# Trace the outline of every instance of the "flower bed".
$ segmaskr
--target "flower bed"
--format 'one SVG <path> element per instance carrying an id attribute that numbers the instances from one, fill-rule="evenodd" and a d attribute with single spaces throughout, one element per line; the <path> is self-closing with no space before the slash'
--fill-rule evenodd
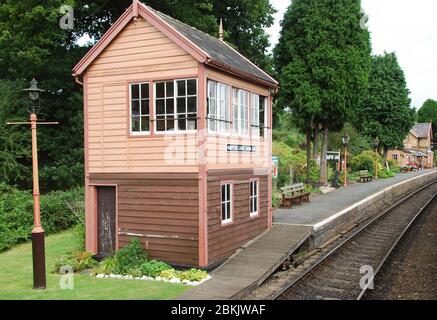
<path id="1" fill-rule="evenodd" d="M 100 279 L 107 278 L 115 279 L 134 280 L 159 281 L 196 286 L 211 278 L 206 271 L 195 269 L 180 271 L 173 268 L 164 262 L 155 260 L 149 260 L 147 251 L 143 249 L 139 240 L 136 238 L 131 240 L 130 244 L 126 247 L 116 252 L 114 256 L 105 259 L 93 269 L 92 274 Z"/>

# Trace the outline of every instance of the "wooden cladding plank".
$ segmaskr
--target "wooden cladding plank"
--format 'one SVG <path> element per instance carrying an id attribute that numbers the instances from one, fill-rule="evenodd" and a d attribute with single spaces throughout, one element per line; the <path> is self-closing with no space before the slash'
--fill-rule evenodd
<path id="1" fill-rule="evenodd" d="M 118 62 L 107 62 L 93 65 L 91 70 L 94 72 L 111 70 L 109 71 L 114 72 L 118 70 L 124 70 L 128 68 L 147 67 L 151 67 L 156 66 L 161 67 L 165 66 L 170 69 L 174 63 L 179 65 L 191 62 L 193 62 L 192 56 L 185 54 L 172 54 L 167 56 L 164 55 L 160 57 L 153 57 L 141 59 L 135 59 Z"/>
<path id="2" fill-rule="evenodd" d="M 184 50 L 177 48 L 172 47 L 167 45 L 165 49 L 160 46 L 159 50 L 154 51 L 142 52 L 135 52 L 128 55 L 121 55 L 113 56 L 113 55 L 106 57 L 100 57 L 98 61 L 95 62 L 96 65 L 105 64 L 115 63 L 119 63 L 131 61 L 141 61 L 145 60 L 152 59 L 167 57 L 176 57 L 187 56 L 187 54 Z"/>
<path id="3" fill-rule="evenodd" d="M 117 179 L 121 181 L 126 180 L 134 180 L 132 179 L 141 180 L 155 180 L 159 179 L 161 183 L 172 183 L 176 180 L 195 180 L 197 184 L 198 176 L 194 174 L 188 174 L 184 173 L 176 174 L 158 173 L 154 174 L 146 173 L 134 173 L 136 174 L 128 173 L 124 173 L 102 174 L 98 174 L 92 173 L 94 174 L 90 174 L 90 179 L 113 180 Z M 178 182 L 182 185 L 185 182 Z M 169 184 L 170 187 L 173 184 Z"/>
<path id="4" fill-rule="evenodd" d="M 182 226 L 166 225 L 160 224 L 162 225 L 142 224 L 137 222 L 133 223 L 128 223 L 119 221 L 119 229 L 125 229 L 141 231 L 145 232 L 145 231 L 149 232 L 154 233 L 158 232 L 164 235 L 179 236 L 183 237 L 187 235 L 195 235 L 198 231 L 198 226 Z"/>
<path id="5" fill-rule="evenodd" d="M 127 199 L 137 199 L 141 198 L 167 200 L 198 200 L 199 196 L 198 192 L 187 193 L 177 192 L 173 190 L 169 190 L 168 188 L 163 192 L 156 192 L 154 189 L 150 192 L 145 192 L 119 191 L 119 197 Z"/>

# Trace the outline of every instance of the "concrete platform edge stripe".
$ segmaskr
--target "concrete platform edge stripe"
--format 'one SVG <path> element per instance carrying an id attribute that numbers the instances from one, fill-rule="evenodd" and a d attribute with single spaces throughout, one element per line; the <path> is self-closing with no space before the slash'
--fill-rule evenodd
<path id="1" fill-rule="evenodd" d="M 421 178 L 431 175 L 433 175 L 437 173 L 437 171 L 433 171 L 425 174 L 414 177 L 391 186 L 372 195 L 364 199 L 345 209 L 314 225 L 314 231 L 316 231 L 322 228 L 322 227 L 338 218 L 350 211 L 367 202 L 379 196 L 384 194 L 384 193 L 402 185 L 418 179 Z"/>

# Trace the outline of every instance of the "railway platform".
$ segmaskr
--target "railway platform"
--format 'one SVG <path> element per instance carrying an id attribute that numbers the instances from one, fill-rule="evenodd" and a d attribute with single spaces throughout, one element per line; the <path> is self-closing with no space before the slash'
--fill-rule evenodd
<path id="1" fill-rule="evenodd" d="M 243 247 L 226 262 L 213 272 L 212 279 L 180 296 L 180 300 L 217 300 L 240 299 L 263 283 L 284 262 L 305 242 L 308 248 L 316 248 L 343 232 L 383 210 L 394 203 L 406 194 L 418 189 L 424 184 L 437 180 L 437 170 L 425 170 L 423 171 L 400 174 L 391 179 L 377 180 L 371 183 L 351 185 L 328 194 L 315 197 L 310 204 L 306 204 L 289 209 L 279 209 L 275 210 L 273 219 L 274 223 L 273 228 Z"/>
<path id="2" fill-rule="evenodd" d="M 273 224 L 302 225 L 314 227 L 320 226 L 329 221 L 332 217 L 346 209 L 375 194 L 384 190 L 389 187 L 410 179 L 430 173 L 436 170 L 422 170 L 424 171 L 412 172 L 403 174 L 399 174 L 392 178 L 388 179 L 379 179 L 369 183 L 357 183 L 327 194 L 318 196 L 312 199 L 310 205 L 295 206 L 290 209 L 275 209 L 273 217 Z"/>

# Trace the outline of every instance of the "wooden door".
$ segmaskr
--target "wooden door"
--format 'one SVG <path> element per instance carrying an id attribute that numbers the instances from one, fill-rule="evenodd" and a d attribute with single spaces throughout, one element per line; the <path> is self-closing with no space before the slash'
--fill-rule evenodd
<path id="1" fill-rule="evenodd" d="M 97 187 L 97 205 L 98 227 L 98 256 L 102 257 L 106 257 L 114 254 L 116 246 L 116 187 Z"/>

